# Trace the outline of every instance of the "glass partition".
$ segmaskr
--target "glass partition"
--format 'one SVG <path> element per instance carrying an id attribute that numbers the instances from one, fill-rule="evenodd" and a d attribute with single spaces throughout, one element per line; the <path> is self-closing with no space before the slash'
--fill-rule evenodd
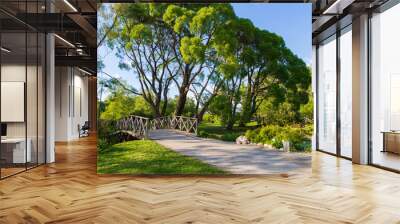
<path id="1" fill-rule="evenodd" d="M 331 153 L 336 153 L 336 83 L 336 36 L 334 35 L 319 45 L 318 50 L 318 113 L 318 149 L 324 151 Z"/>
<path id="2" fill-rule="evenodd" d="M 398 56 L 400 51 L 400 32 L 398 32 L 398 23 L 400 20 L 400 6 L 399 4 L 381 13 L 374 15 L 371 19 L 372 59 L 371 63 L 372 67 L 371 78 L 371 112 L 370 116 L 371 122 L 371 137 L 372 143 L 371 162 L 376 165 L 396 170 L 400 170 L 400 103 L 399 99 L 400 93 L 400 65 Z"/>
<path id="3" fill-rule="evenodd" d="M 13 17 L 12 14 L 0 13 L 0 84 L 0 113 L 1 133 L 0 156 L 0 177 L 1 179 L 37 166 L 37 165 L 45 163 L 45 70 L 44 68 L 46 55 L 45 50 L 45 35 L 34 28 L 27 25 Z M 14 10 L 20 17 L 23 12 L 35 13 L 42 9 L 43 1 L 38 1 L 30 2 L 26 5 L 27 1 L 1 1 L 0 8 L 7 10 Z"/>
<path id="4" fill-rule="evenodd" d="M 340 50 L 339 48 L 340 56 L 340 108 L 340 151 L 341 155 L 348 158 L 352 158 L 352 38 L 351 25 L 341 31 L 340 42 Z"/>
<path id="5" fill-rule="evenodd" d="M 26 119 L 26 84 L 27 72 L 26 59 L 27 54 L 26 41 L 26 32 L 12 32 L 6 33 L 2 32 L 1 37 L 2 56 L 1 59 L 1 107 L 0 105 L 2 133 L 1 140 L 2 178 L 22 171 L 26 169 L 26 163 L 31 161 L 31 153 L 27 144 L 26 137 L 27 130 Z"/>

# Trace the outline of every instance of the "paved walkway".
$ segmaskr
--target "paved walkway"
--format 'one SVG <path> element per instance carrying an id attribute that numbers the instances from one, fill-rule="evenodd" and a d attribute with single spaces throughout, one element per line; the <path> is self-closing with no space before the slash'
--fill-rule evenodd
<path id="1" fill-rule="evenodd" d="M 150 132 L 149 137 L 164 146 L 185 155 L 195 157 L 205 162 L 216 166 L 235 174 L 272 174 L 281 173 L 304 172 L 311 172 L 311 155 L 296 153 L 287 153 L 274 150 L 270 150 L 256 145 L 238 145 L 234 143 L 210 139 L 206 139 L 197 137 L 173 130 L 161 129 Z"/>

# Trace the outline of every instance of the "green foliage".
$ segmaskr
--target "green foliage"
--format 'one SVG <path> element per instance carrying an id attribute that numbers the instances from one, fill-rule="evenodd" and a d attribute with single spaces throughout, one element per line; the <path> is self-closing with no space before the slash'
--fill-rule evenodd
<path id="1" fill-rule="evenodd" d="M 274 137 L 271 141 L 271 145 L 276 148 L 278 149 L 283 148 L 283 142 L 284 140 L 282 135 L 278 135 Z"/>
<path id="2" fill-rule="evenodd" d="M 140 39 L 144 41 L 148 41 L 153 38 L 152 32 L 148 27 L 143 24 L 137 24 L 132 27 L 130 33 L 130 38 L 139 40 Z M 126 48 L 129 49 L 130 47 Z M 130 43 L 129 41 L 128 43 Z"/>
<path id="3" fill-rule="evenodd" d="M 242 133 L 232 132 L 226 132 L 222 135 L 221 140 L 226 141 L 234 142 Z"/>
<path id="4" fill-rule="evenodd" d="M 255 126 L 248 126 L 242 127 L 234 126 L 232 130 L 228 130 L 223 126 L 222 126 L 218 123 L 209 123 L 203 122 L 199 125 L 198 130 L 198 137 L 211 138 L 226 141 L 234 142 L 236 139 L 238 137 L 245 134 L 247 130 L 251 130 L 255 128 Z"/>
<path id="5" fill-rule="evenodd" d="M 257 115 L 260 119 L 260 121 L 264 124 L 284 126 L 285 125 L 294 124 L 300 122 L 297 111 L 293 106 L 293 105 L 288 102 L 284 102 L 276 105 L 270 100 L 266 100 L 260 105 L 258 112 L 257 110 Z"/>
<path id="6" fill-rule="evenodd" d="M 194 158 L 186 156 L 166 148 L 150 140 L 136 140 L 117 144 L 106 147 L 98 153 L 98 158 L 97 167 L 98 173 L 107 174 L 155 174 L 159 175 L 168 174 L 226 174 L 227 172 L 208 164 L 202 162 Z"/>
<path id="7" fill-rule="evenodd" d="M 269 144 L 276 148 L 283 148 L 283 141 L 289 141 L 291 146 L 290 151 L 311 151 L 311 144 L 309 132 L 309 127 L 304 128 L 293 126 L 268 125 L 254 130 L 248 130 L 245 135 L 251 142 Z"/>
<path id="8" fill-rule="evenodd" d="M 154 113 L 148 102 L 142 97 L 140 96 L 138 96 L 134 98 L 134 106 L 132 110 L 132 114 L 141 116 L 146 117 L 150 117 L 148 118 L 154 117 Z"/>
<path id="9" fill-rule="evenodd" d="M 120 91 L 116 92 L 105 100 L 105 107 L 104 111 L 100 115 L 100 120 L 118 120 L 133 114 L 141 116 L 152 117 L 153 115 L 152 111 L 150 107 L 146 101 L 142 97 L 138 96 L 127 95 L 123 92 Z"/>
<path id="10" fill-rule="evenodd" d="M 232 106 L 229 102 L 229 97 L 225 95 L 217 95 L 212 101 L 209 107 L 209 109 L 210 113 L 215 114 L 219 119 L 220 117 L 220 122 L 222 125 L 226 125 L 228 121 L 231 117 L 231 110 Z"/>
<path id="11" fill-rule="evenodd" d="M 198 37 L 191 37 L 193 38 L 188 37 L 184 37 L 183 39 L 182 37 L 180 51 L 182 55 L 184 62 L 188 64 L 197 62 L 201 62 L 204 61 L 204 56 L 205 48 L 203 44 L 201 43 L 201 39 Z"/>
<path id="12" fill-rule="evenodd" d="M 214 124 L 218 124 L 220 121 L 220 117 L 217 115 L 209 113 L 205 113 L 207 114 L 204 114 L 203 119 L 204 122 Z"/>
<path id="13" fill-rule="evenodd" d="M 118 138 L 113 134 L 117 131 L 115 125 L 115 121 L 109 121 L 101 120 L 99 121 L 98 122 L 97 134 L 98 144 L 98 150 L 101 151 L 113 144 L 115 144 L 119 142 Z"/>
<path id="14" fill-rule="evenodd" d="M 135 98 L 132 96 L 127 95 L 122 91 L 117 91 L 112 95 L 108 97 L 105 101 L 105 110 L 100 115 L 100 119 L 105 120 L 117 120 L 128 116 L 134 112 L 135 102 Z"/>
<path id="15" fill-rule="evenodd" d="M 314 106 L 313 108 L 314 104 L 312 93 L 311 86 L 308 91 L 308 100 L 307 104 L 304 104 L 300 106 L 300 110 L 299 110 L 303 123 L 308 124 L 312 124 L 313 120 Z"/>
<path id="16" fill-rule="evenodd" d="M 114 120 L 132 114 L 150 117 L 166 115 L 170 115 L 175 112 L 187 116 L 196 116 L 204 104 L 207 110 L 203 121 L 228 127 L 232 133 L 225 129 L 220 133 L 200 131 L 199 135 L 231 140 L 238 136 L 234 126 L 238 123 L 242 126 L 255 118 L 266 127 L 258 129 L 260 133 L 249 133 L 255 141 L 281 146 L 283 140 L 291 140 L 295 149 L 307 147 L 301 136 L 308 135 L 313 129 L 297 133 L 282 127 L 311 124 L 313 117 L 313 105 L 310 85 L 311 81 L 310 68 L 286 46 L 283 38 L 276 34 L 256 27 L 250 20 L 237 17 L 230 4 L 187 4 L 135 3 L 133 4 L 115 4 L 111 13 L 106 13 L 109 19 L 113 13 L 118 17 L 116 24 L 108 35 L 108 46 L 117 50 L 117 56 L 121 59 L 120 67 L 133 71 L 141 85 L 140 98 L 124 93 L 117 92 L 98 105 L 103 119 Z M 197 102 L 186 96 L 194 85 L 204 84 L 208 77 L 211 77 L 208 90 L 218 83 L 222 83 L 214 93 L 215 97 L 209 98 L 209 93 L 195 97 L 201 108 L 196 107 Z M 171 98 L 169 94 L 170 83 L 176 84 L 180 90 L 178 98 Z M 212 99 L 210 103 L 206 104 L 207 99 Z M 183 108 L 181 102 L 186 102 Z M 103 69 L 101 62 L 98 66 Z"/>

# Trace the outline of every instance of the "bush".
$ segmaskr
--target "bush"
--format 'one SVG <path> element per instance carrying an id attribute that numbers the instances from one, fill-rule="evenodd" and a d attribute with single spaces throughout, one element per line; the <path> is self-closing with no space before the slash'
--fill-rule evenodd
<path id="1" fill-rule="evenodd" d="M 203 120 L 203 121 L 208 123 L 217 124 L 220 122 L 220 118 L 219 116 L 214 114 L 206 113 L 205 115 L 204 113 Z"/>
<path id="2" fill-rule="evenodd" d="M 224 133 L 221 138 L 221 140 L 226 141 L 236 141 L 236 138 L 240 136 L 240 133 L 226 132 L 228 133 Z"/>
<path id="3" fill-rule="evenodd" d="M 106 149 L 111 145 L 109 144 L 108 144 L 106 140 L 102 138 L 99 138 L 97 144 L 97 148 L 99 152 L 104 151 Z"/>
<path id="4" fill-rule="evenodd" d="M 253 130 L 247 130 L 245 133 L 246 138 L 250 141 L 256 142 L 255 140 L 257 137 L 259 130 L 260 129 L 257 129 Z"/>
<path id="5" fill-rule="evenodd" d="M 271 145 L 276 148 L 278 149 L 283 148 L 283 140 L 282 135 L 278 135 L 280 136 L 277 136 L 271 140 Z"/>
<path id="6" fill-rule="evenodd" d="M 119 141 L 118 137 L 113 134 L 117 131 L 115 121 L 105 120 L 100 120 L 98 123 L 98 131 L 97 133 L 99 148 L 101 143 L 101 147 L 115 144 L 119 142 Z"/>
<path id="7" fill-rule="evenodd" d="M 208 138 L 209 136 L 209 135 L 206 131 L 202 130 L 201 129 L 198 133 L 198 136 L 201 137 Z"/>
<path id="8" fill-rule="evenodd" d="M 303 129 L 304 133 L 308 136 L 312 136 L 313 135 L 313 131 L 314 127 L 313 124 L 307 124 L 309 125 L 305 125 L 305 127 Z"/>
<path id="9" fill-rule="evenodd" d="M 258 143 L 269 144 L 276 148 L 283 148 L 283 141 L 290 141 L 291 151 L 311 151 L 311 142 L 309 137 L 312 133 L 312 125 L 309 125 L 303 128 L 294 126 L 286 126 L 284 127 L 276 125 L 269 125 L 253 130 L 248 130 L 245 135 L 251 142 Z"/>
<path id="10" fill-rule="evenodd" d="M 306 134 L 304 129 L 303 131 L 303 128 L 293 128 L 290 127 L 286 128 L 286 138 L 285 140 L 289 141 L 291 146 L 291 151 L 307 151 L 307 147 L 310 146 L 309 148 L 311 148 L 311 144 L 308 144 L 308 142 L 310 142 L 309 138 Z"/>

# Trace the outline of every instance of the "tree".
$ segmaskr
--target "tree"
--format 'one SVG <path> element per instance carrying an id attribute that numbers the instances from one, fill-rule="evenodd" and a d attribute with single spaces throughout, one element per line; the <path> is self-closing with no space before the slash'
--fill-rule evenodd
<path id="1" fill-rule="evenodd" d="M 134 97 L 131 95 L 126 95 L 124 90 L 118 89 L 118 90 L 106 98 L 105 103 L 105 108 L 104 112 L 101 113 L 100 118 L 100 119 L 105 120 L 117 120 L 128 116 L 133 113 L 133 110 L 135 102 Z"/>
<path id="2" fill-rule="evenodd" d="M 280 36 L 254 26 L 250 20 L 237 17 L 229 4 L 173 4 L 136 3 L 132 4 L 116 4 L 112 7 L 115 17 L 107 14 L 109 19 L 103 29 L 109 47 L 116 49 L 121 68 L 131 71 L 137 78 L 139 86 L 137 90 L 126 87 L 117 79 L 111 79 L 130 93 L 141 97 L 151 109 L 153 116 L 161 116 L 169 114 L 195 116 L 201 121 L 204 114 L 208 111 L 219 115 L 228 129 L 232 129 L 237 120 L 242 127 L 255 116 L 263 116 L 257 111 L 262 107 L 261 111 L 270 114 L 273 109 L 278 110 L 280 115 L 290 112 L 290 120 L 299 121 L 309 117 L 309 107 L 302 106 L 309 102 L 309 89 L 311 74 L 305 63 L 289 50 Z M 177 96 L 173 98 L 169 97 L 172 88 L 176 88 Z"/>
<path id="3" fill-rule="evenodd" d="M 233 10 L 230 5 L 226 4 L 192 5 L 183 4 L 181 5 L 169 5 L 166 10 L 163 16 L 163 20 L 171 29 L 173 33 L 173 46 L 178 75 L 173 79 L 179 91 L 179 95 L 176 107 L 175 114 L 182 115 L 186 103 L 187 95 L 193 84 L 197 82 L 199 77 L 203 75 L 208 76 L 204 79 L 211 81 L 223 64 L 224 60 L 218 61 L 218 57 L 222 56 L 228 47 L 224 33 L 229 30 L 230 24 L 235 17 Z M 199 93 L 202 97 L 205 89 L 203 87 Z M 206 107 L 210 103 L 204 103 Z"/>
<path id="4" fill-rule="evenodd" d="M 131 70 L 137 75 L 141 90 L 140 94 L 149 104 L 155 116 L 161 116 L 165 114 L 168 102 L 168 93 L 170 85 L 174 76 L 174 69 L 171 65 L 174 58 L 173 52 L 171 48 L 171 42 L 170 31 L 162 21 L 159 14 L 166 6 L 155 4 L 123 4 L 125 5 L 116 4 L 113 9 L 118 19 L 118 25 L 115 26 L 108 40 L 111 46 L 115 46 L 117 50 L 117 55 L 120 59 L 120 67 L 124 69 Z"/>

